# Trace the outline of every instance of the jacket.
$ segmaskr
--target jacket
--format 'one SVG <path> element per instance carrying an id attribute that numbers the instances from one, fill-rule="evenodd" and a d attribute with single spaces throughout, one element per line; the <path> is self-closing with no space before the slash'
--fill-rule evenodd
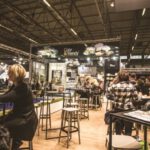
<path id="1" fill-rule="evenodd" d="M 2 117 L 4 118 L 1 118 L 0 123 L 7 127 L 9 131 L 12 138 L 24 140 L 32 140 L 33 137 L 36 130 L 37 124 L 38 122 L 36 114 L 34 108 L 34 106 L 32 98 L 32 94 L 31 90 L 26 83 L 23 82 L 16 86 L 13 85 L 9 91 L 3 95 L 0 95 L 0 102 L 6 103 L 8 102 L 12 102 L 13 104 L 13 108 L 10 113 L 5 116 Z"/>

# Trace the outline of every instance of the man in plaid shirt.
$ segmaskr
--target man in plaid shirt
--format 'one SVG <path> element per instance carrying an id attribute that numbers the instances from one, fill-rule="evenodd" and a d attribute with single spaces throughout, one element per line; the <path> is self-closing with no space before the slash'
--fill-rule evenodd
<path id="1" fill-rule="evenodd" d="M 132 110 L 134 107 L 134 102 L 136 103 L 138 100 L 138 95 L 137 91 L 135 87 L 129 80 L 129 75 L 127 71 L 122 70 L 118 75 L 118 82 L 114 84 L 113 84 L 108 88 L 108 92 L 113 95 L 114 98 L 112 102 L 113 103 L 113 107 L 114 111 L 119 112 L 127 110 Z M 116 119 L 116 134 L 121 134 L 123 128 L 125 127 L 125 134 L 127 135 L 131 135 L 133 123 L 122 120 L 118 119 L 117 121 Z"/>

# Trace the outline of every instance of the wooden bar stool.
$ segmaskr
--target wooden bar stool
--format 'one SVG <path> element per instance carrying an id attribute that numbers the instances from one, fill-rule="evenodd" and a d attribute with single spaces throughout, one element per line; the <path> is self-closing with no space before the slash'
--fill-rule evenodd
<path id="1" fill-rule="evenodd" d="M 79 144 L 81 143 L 80 136 L 80 130 L 79 115 L 79 109 L 77 108 L 67 107 L 69 108 L 63 108 L 62 110 L 61 125 L 59 136 L 59 138 L 58 142 L 60 142 L 61 134 L 62 131 L 66 133 L 67 135 L 67 149 L 69 146 L 69 142 L 72 137 L 72 133 L 74 132 L 78 132 Z"/>

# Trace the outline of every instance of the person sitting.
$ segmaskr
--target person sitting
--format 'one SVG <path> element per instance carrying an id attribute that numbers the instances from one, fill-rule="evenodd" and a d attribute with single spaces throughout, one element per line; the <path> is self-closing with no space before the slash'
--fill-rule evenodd
<path id="1" fill-rule="evenodd" d="M 116 112 L 120 112 L 128 110 L 132 110 L 135 106 L 134 106 L 138 101 L 138 94 L 136 88 L 129 80 L 129 75 L 127 71 L 123 71 L 123 69 L 118 75 L 118 82 L 114 84 L 111 85 L 108 89 L 109 92 L 112 93 L 114 98 L 113 103 L 113 110 Z M 127 135 L 131 135 L 132 131 L 132 129 L 133 123 L 126 121 L 118 119 L 115 122 L 115 128 L 116 134 L 121 134 L 124 127 L 125 129 L 125 134 Z"/>
<path id="2" fill-rule="evenodd" d="M 33 137 L 36 129 L 38 120 L 35 112 L 33 102 L 31 89 L 29 87 L 24 81 L 25 75 L 26 75 L 26 71 L 23 66 L 22 66 L 18 64 L 14 64 L 14 65 L 9 66 L 8 70 L 8 74 L 9 80 L 13 82 L 13 84 L 9 91 L 4 94 L 5 95 L 0 95 L 0 102 L 4 103 L 11 102 L 13 103 L 13 109 L 6 115 L 0 118 L 0 124 L 1 124 L 9 130 L 11 138 L 13 139 L 12 148 L 12 150 L 17 150 L 19 147 L 21 143 L 21 140 L 32 140 Z"/>

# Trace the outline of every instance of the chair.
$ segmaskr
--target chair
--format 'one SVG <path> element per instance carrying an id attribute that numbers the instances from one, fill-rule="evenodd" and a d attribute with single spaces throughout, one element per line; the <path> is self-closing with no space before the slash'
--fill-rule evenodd
<path id="1" fill-rule="evenodd" d="M 114 150 L 119 150 L 117 149 L 121 150 L 119 149 L 126 150 L 137 150 L 141 149 L 141 144 L 140 146 L 139 142 L 135 141 L 137 140 L 135 139 L 131 136 L 123 135 L 112 135 L 112 148 L 114 148 Z M 106 146 L 108 142 L 109 144 L 109 136 L 107 136 L 106 141 L 107 139 Z"/>

